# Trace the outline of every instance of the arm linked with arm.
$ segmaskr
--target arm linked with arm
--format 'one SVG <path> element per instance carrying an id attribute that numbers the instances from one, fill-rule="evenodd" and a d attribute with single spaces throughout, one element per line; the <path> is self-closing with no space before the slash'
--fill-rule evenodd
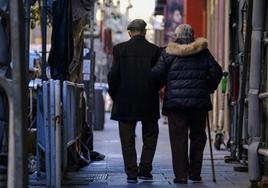
<path id="1" fill-rule="evenodd" d="M 158 61 L 154 67 L 152 67 L 151 74 L 152 74 L 152 78 L 154 82 L 155 83 L 158 90 L 159 90 L 164 86 L 166 85 L 168 71 L 170 64 L 171 63 L 167 61 L 166 54 L 167 53 L 163 52 L 160 57 Z"/>
<path id="2" fill-rule="evenodd" d="M 108 82 L 109 88 L 108 92 L 112 99 L 113 100 L 115 100 L 118 87 L 120 83 L 120 61 L 119 52 L 117 46 L 116 45 L 113 49 L 113 61 L 112 66 L 108 74 Z"/>

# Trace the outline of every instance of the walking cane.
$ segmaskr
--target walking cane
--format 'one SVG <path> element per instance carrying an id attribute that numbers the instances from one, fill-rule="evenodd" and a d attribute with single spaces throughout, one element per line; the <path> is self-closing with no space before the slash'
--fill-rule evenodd
<path id="1" fill-rule="evenodd" d="M 211 137 L 210 126 L 209 115 L 207 112 L 207 122 L 208 134 L 209 140 L 210 154 L 212 168 L 213 182 L 216 182 L 215 169 L 214 162 L 213 153 L 211 141 Z"/>

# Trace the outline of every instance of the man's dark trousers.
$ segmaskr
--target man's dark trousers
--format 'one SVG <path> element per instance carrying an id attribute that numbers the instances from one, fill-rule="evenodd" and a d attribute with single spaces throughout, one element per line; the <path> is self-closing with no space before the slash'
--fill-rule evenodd
<path id="1" fill-rule="evenodd" d="M 124 159 L 125 171 L 128 177 L 138 177 L 137 155 L 135 147 L 135 135 L 136 121 L 119 121 L 119 131 L 123 156 Z M 139 166 L 139 170 L 150 172 L 151 172 L 152 168 L 152 163 L 156 148 L 159 130 L 157 120 L 153 121 L 142 121 L 142 131 L 143 145 L 141 157 Z"/>
<path id="2" fill-rule="evenodd" d="M 174 173 L 176 178 L 187 178 L 188 175 L 197 177 L 200 176 L 202 165 L 203 157 L 203 153 L 207 139 L 205 130 L 206 128 L 206 116 L 207 112 L 202 111 L 190 110 L 183 110 L 185 111 L 172 112 L 168 113 L 168 117 L 169 131 L 171 145 L 173 166 Z M 188 160 L 188 131 L 190 128 L 190 156 Z"/>

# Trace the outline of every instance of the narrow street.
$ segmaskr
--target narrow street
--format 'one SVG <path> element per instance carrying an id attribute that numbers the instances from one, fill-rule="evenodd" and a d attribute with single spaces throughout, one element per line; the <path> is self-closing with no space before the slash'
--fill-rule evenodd
<path id="1" fill-rule="evenodd" d="M 0 188 L 89 188 L 160 187 L 227 188 L 268 188 L 268 17 L 268 0 L 76 0 L 0 0 L 0 172 Z M 185 175 L 191 174 L 192 179 L 200 179 L 200 160 L 205 143 L 204 125 L 205 118 L 209 119 L 212 140 L 207 139 L 202 168 L 202 182 L 196 183 L 189 180 L 187 184 L 174 184 L 174 178 L 168 125 L 160 118 L 158 143 L 153 163 L 153 181 L 136 180 L 137 175 L 133 158 L 134 121 L 143 121 L 146 125 L 144 138 L 149 140 L 146 155 L 143 159 L 139 175 L 151 179 L 151 161 L 157 135 L 155 120 L 158 116 L 159 100 L 170 119 L 173 154 L 179 156 L 176 160 L 185 165 L 187 137 L 186 126 L 191 126 L 192 138 L 196 138 L 191 153 L 195 153 L 189 166 L 178 164 L 175 182 L 186 183 Z M 139 164 L 143 142 L 140 122 L 136 127 L 136 147 Z M 131 159 L 124 164 L 117 122 L 110 120 L 110 111 L 113 111 L 113 118 L 128 126 L 119 127 L 126 157 Z M 209 142 L 213 145 L 216 182 L 213 177 Z M 128 178 L 123 167 L 129 165 Z M 181 147 L 176 147 L 177 143 L 183 143 Z M 206 117 L 208 110 L 210 115 Z"/>

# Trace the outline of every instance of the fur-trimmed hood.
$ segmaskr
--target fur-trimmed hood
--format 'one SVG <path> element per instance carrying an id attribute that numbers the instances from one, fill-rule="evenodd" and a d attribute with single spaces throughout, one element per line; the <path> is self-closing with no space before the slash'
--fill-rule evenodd
<path id="1" fill-rule="evenodd" d="M 195 54 L 207 48 L 208 46 L 208 44 L 207 39 L 203 38 L 196 38 L 195 41 L 189 44 L 180 44 L 172 42 L 171 42 L 167 45 L 166 52 L 167 53 L 173 55 L 182 56 L 186 56 L 190 55 Z"/>

